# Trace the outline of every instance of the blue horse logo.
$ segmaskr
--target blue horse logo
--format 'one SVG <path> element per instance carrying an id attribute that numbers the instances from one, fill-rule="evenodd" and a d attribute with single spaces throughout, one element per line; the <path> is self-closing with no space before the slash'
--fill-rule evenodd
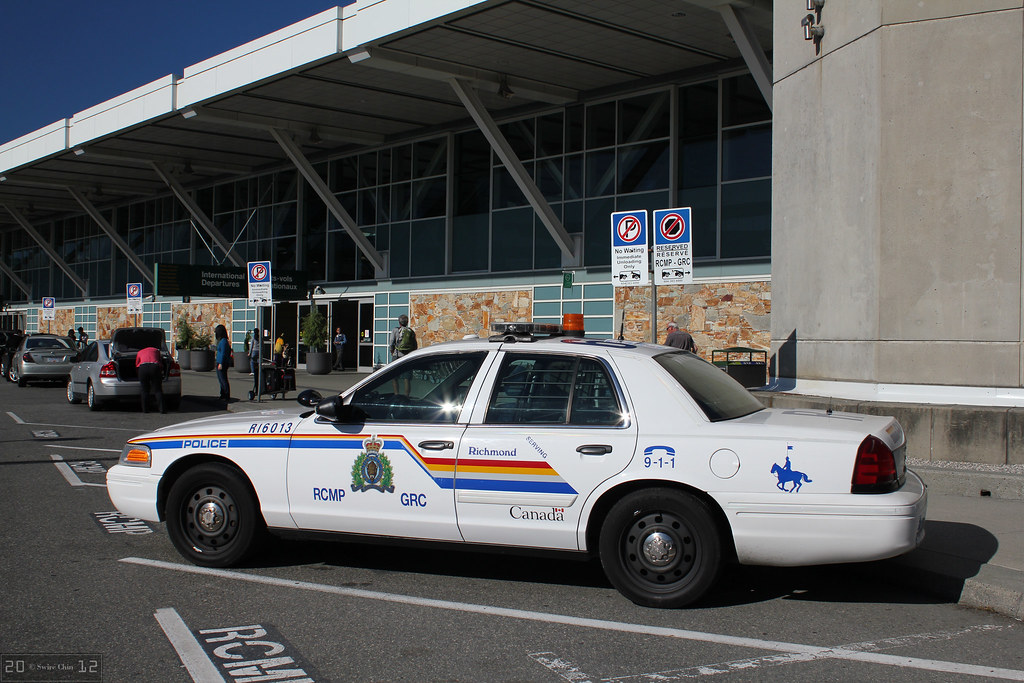
<path id="1" fill-rule="evenodd" d="M 789 456 L 788 455 L 784 466 L 774 463 L 771 469 L 771 473 L 776 475 L 778 480 L 777 487 L 781 490 L 789 492 L 794 492 L 799 491 L 804 482 L 809 483 L 813 481 L 804 473 L 796 470 L 792 470 Z M 792 487 L 787 490 L 786 483 L 792 483 Z"/>

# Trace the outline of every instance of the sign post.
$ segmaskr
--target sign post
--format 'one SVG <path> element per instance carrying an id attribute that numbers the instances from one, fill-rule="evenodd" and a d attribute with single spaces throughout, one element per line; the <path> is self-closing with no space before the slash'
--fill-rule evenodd
<path id="1" fill-rule="evenodd" d="M 259 344 L 258 351 L 257 366 L 255 372 L 255 382 L 257 387 L 256 400 L 261 403 L 264 380 L 262 373 L 262 359 L 263 341 L 262 310 L 264 306 L 271 305 L 273 300 L 272 293 L 271 262 L 267 261 L 247 262 L 248 295 L 248 306 L 256 308 L 257 328 L 257 337 L 253 342 Z"/>

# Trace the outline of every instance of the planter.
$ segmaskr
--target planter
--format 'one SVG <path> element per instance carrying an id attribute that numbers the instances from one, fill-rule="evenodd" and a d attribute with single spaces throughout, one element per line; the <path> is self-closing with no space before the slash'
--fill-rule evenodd
<path id="1" fill-rule="evenodd" d="M 306 357 L 306 370 L 309 374 L 316 375 L 330 374 L 333 364 L 333 354 L 330 352 L 307 352 Z"/>
<path id="2" fill-rule="evenodd" d="M 182 370 L 191 370 L 191 351 L 179 348 L 177 351 L 177 362 Z"/>
<path id="3" fill-rule="evenodd" d="M 199 350 L 193 350 L 189 351 L 191 369 L 194 371 L 205 372 L 213 370 L 215 365 L 215 352 L 208 349 L 203 349 Z"/>

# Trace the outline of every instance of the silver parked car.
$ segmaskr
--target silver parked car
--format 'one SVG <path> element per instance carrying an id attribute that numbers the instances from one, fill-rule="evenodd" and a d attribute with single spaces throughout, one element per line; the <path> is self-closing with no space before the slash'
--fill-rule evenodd
<path id="1" fill-rule="evenodd" d="M 20 387 L 26 386 L 28 382 L 37 380 L 64 381 L 70 373 L 72 363 L 77 356 L 78 351 L 67 337 L 49 334 L 33 334 L 24 338 L 11 359 L 10 379 L 17 382 Z"/>
<path id="2" fill-rule="evenodd" d="M 171 358 L 166 342 L 164 330 L 157 328 L 132 327 L 116 329 L 109 340 L 97 340 L 87 345 L 71 369 L 67 384 L 67 400 L 75 405 L 85 399 L 90 409 L 98 410 L 106 403 L 124 399 L 133 399 L 138 406 L 141 389 L 135 362 L 138 351 L 147 347 L 154 347 L 160 350 L 163 369 L 162 389 L 165 409 L 176 410 L 181 401 L 181 377 L 180 366 Z"/>

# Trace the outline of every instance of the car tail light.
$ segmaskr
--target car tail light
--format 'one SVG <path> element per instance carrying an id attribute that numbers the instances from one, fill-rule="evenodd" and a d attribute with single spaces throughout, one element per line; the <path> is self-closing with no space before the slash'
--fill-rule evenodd
<path id="1" fill-rule="evenodd" d="M 868 436 L 859 446 L 853 472 L 851 493 L 886 493 L 899 489 L 901 476 L 894 453 L 885 443 L 875 436 Z"/>
<path id="2" fill-rule="evenodd" d="M 22 359 L 24 362 L 28 362 L 31 363 L 35 362 L 31 354 L 27 352 L 23 354 Z"/>
<path id="3" fill-rule="evenodd" d="M 99 375 L 100 378 L 117 378 L 116 367 L 115 362 L 110 361 L 103 365 L 100 370 Z"/>
<path id="4" fill-rule="evenodd" d="M 170 366 L 168 373 L 168 377 L 181 377 L 181 370 L 180 366 L 177 362 L 172 360 Z"/>

